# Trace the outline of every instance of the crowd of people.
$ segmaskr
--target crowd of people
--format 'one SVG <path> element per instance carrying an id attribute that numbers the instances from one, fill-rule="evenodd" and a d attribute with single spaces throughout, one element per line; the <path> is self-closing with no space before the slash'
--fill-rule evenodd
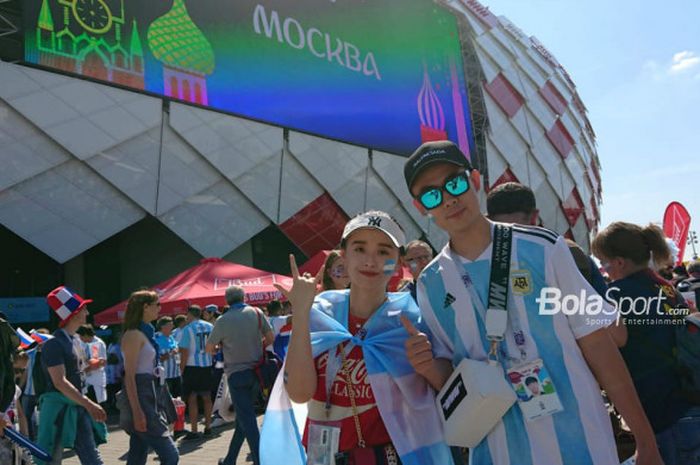
<path id="1" fill-rule="evenodd" d="M 231 286 L 225 292 L 226 307 L 191 305 L 186 315 L 160 316 L 159 294 L 151 290 L 136 290 L 129 298 L 121 331 L 107 348 L 86 322 L 88 301 L 62 285 L 46 298 L 61 323 L 52 337 L 13 358 L 16 387 L 0 425 L 14 424 L 61 463 L 63 448 L 73 447 L 82 464 L 103 464 L 97 445 L 106 441 L 105 412 L 117 407 L 121 426 L 130 436 L 127 465 L 145 464 L 151 449 L 164 465 L 178 464 L 179 454 L 172 425 L 179 419 L 175 398 L 186 403 L 190 429 L 181 433 L 184 441 L 210 439 L 219 420 L 212 403 L 225 383 L 236 420 L 227 455 L 218 459 L 219 465 L 234 465 L 245 439 L 254 464 L 450 465 L 469 464 L 583 464 L 612 465 L 621 462 L 609 410 L 617 412 L 635 440 L 637 465 L 687 465 L 700 463 L 700 324 L 696 307 L 700 291 L 700 261 L 680 269 L 660 228 L 615 221 L 594 237 L 592 251 L 600 266 L 574 242 L 538 225 L 539 216 L 533 191 L 518 183 L 505 183 L 488 191 L 486 215 L 479 208 L 480 175 L 452 142 L 426 142 L 406 161 L 404 175 L 416 208 L 449 235 L 449 243 L 436 253 L 424 240 L 407 241 L 401 225 L 384 211 L 368 211 L 349 220 L 338 243 L 316 275 L 299 272 L 294 255 L 290 255 L 291 286 L 276 285 L 285 302 L 273 301 L 265 311 L 247 304 L 243 287 Z M 497 383 L 504 383 L 516 394 L 505 412 L 457 410 L 445 414 L 445 396 L 436 401 L 465 359 L 475 371 L 498 368 Z M 543 311 L 541 295 L 549 289 L 557 289 L 560 296 L 601 297 L 592 311 Z M 447 428 L 486 422 L 483 437 L 468 449 L 445 441 Z M 270 393 L 259 372 L 267 356 L 284 360 L 283 370 Z M 405 265 L 412 275 L 394 293 L 387 290 L 392 274 Z M 257 408 L 262 396 L 268 402 L 262 432 L 258 431 Z M 7 463 L 9 444 L 0 439 L 0 463 Z M 292 402 L 306 405 L 306 416 L 296 418 Z M 444 419 L 451 414 L 460 415 L 457 422 Z"/>

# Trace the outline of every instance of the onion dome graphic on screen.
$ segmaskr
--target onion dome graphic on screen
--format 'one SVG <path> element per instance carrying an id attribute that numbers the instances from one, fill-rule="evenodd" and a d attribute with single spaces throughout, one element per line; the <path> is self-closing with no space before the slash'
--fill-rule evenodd
<path id="1" fill-rule="evenodd" d="M 174 0 L 172 8 L 165 14 L 151 23 L 148 29 L 147 35 L 148 45 L 155 58 L 163 64 L 164 95 L 203 105 L 208 105 L 206 77 L 214 72 L 215 66 L 215 56 L 212 46 L 200 29 L 193 21 L 188 12 L 184 0 Z"/>

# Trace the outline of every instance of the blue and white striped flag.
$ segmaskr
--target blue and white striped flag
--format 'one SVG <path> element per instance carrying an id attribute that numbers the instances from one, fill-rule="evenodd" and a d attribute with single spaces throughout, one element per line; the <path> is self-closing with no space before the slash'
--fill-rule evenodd
<path id="1" fill-rule="evenodd" d="M 425 332 L 418 309 L 410 295 L 406 293 L 390 293 L 386 303 L 374 313 L 364 326 L 366 333 L 365 338 L 353 337 L 345 327 L 348 320 L 348 290 L 340 291 L 328 291 L 318 295 L 311 311 L 311 344 L 314 358 L 348 340 L 362 347 L 369 379 L 380 413 L 394 445 L 404 465 L 452 465 L 453 461 L 448 447 L 444 442 L 441 423 L 436 409 L 434 392 L 425 380 L 413 370 L 405 355 L 404 344 L 408 335 L 399 318 L 403 313 L 419 328 Z M 294 404 L 288 399 L 281 374 L 276 381 L 270 397 L 261 434 L 260 455 L 262 465 L 306 465 L 306 456 L 301 439 L 306 420 L 306 406 Z"/>

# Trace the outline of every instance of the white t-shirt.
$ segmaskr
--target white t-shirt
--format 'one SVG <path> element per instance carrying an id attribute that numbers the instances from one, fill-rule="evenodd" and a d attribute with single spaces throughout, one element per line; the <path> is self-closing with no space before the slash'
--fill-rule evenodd
<path id="1" fill-rule="evenodd" d="M 87 362 L 91 359 L 107 360 L 107 352 L 105 344 L 101 339 L 95 336 L 92 341 L 88 343 L 82 342 L 82 346 Z M 106 378 L 105 367 L 104 367 L 86 372 L 85 383 L 94 386 L 106 386 Z"/>

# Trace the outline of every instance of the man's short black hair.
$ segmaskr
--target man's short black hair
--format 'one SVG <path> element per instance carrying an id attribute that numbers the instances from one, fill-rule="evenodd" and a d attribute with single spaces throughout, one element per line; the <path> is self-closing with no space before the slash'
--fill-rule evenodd
<path id="1" fill-rule="evenodd" d="M 504 214 L 521 213 L 530 214 L 536 210 L 536 201 L 533 191 L 528 187 L 516 182 L 506 182 L 495 187 L 487 194 L 487 212 L 489 216 Z"/>
<path id="2" fill-rule="evenodd" d="M 283 306 L 282 308 L 282 303 L 278 300 L 272 300 L 267 304 L 266 308 L 268 312 L 269 316 L 277 316 L 281 313 Z"/>
<path id="3" fill-rule="evenodd" d="M 76 331 L 76 333 L 80 336 L 91 336 L 89 337 L 95 336 L 95 332 L 93 327 L 89 324 L 84 324 L 86 325 L 81 325 Z"/>
<path id="4" fill-rule="evenodd" d="M 175 316 L 174 321 L 175 326 L 178 327 L 184 322 L 186 322 L 186 316 L 182 314 L 180 314 Z"/>
<path id="5" fill-rule="evenodd" d="M 531 377 L 527 377 L 525 381 L 525 385 L 529 385 L 535 383 L 539 384 L 539 380 L 537 378 L 530 376 Z"/>
<path id="6" fill-rule="evenodd" d="M 700 273 L 700 259 L 696 259 L 688 265 L 687 270 L 689 274 L 695 274 Z"/>
<path id="7" fill-rule="evenodd" d="M 192 305 L 188 307 L 188 313 L 192 315 L 193 317 L 197 318 L 201 318 L 202 312 L 202 308 L 198 305 Z"/>

